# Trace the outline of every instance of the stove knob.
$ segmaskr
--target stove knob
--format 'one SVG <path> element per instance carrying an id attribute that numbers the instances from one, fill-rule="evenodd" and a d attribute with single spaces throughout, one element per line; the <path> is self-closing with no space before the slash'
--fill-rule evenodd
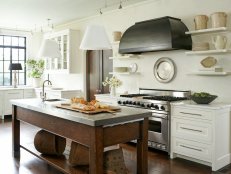
<path id="1" fill-rule="evenodd" d="M 163 106 L 160 107 L 161 110 L 165 110 L 165 107 Z"/>
<path id="2" fill-rule="evenodd" d="M 122 102 L 120 101 L 117 102 L 118 104 L 122 104 Z"/>
<path id="3" fill-rule="evenodd" d="M 121 103 L 125 105 L 126 103 L 126 101 L 124 101 Z"/>
<path id="4" fill-rule="evenodd" d="M 135 105 L 136 105 L 136 104 L 135 100 L 132 104 Z"/>
<path id="5" fill-rule="evenodd" d="M 145 107 L 145 104 L 141 104 L 142 107 Z"/>
<path id="6" fill-rule="evenodd" d="M 158 105 L 154 105 L 154 108 L 158 110 L 159 110 L 159 106 Z"/>
<path id="7" fill-rule="evenodd" d="M 132 101 L 129 101 L 129 104 L 132 104 Z"/>
<path id="8" fill-rule="evenodd" d="M 154 105 L 155 104 L 151 103 L 150 107 L 154 107 Z"/>
<path id="9" fill-rule="evenodd" d="M 124 102 L 127 104 L 130 102 L 128 100 Z"/>
<path id="10" fill-rule="evenodd" d="M 138 102 L 137 101 L 136 105 L 140 105 L 142 103 Z"/>
<path id="11" fill-rule="evenodd" d="M 149 104 L 145 105 L 148 107 L 146 108 L 150 108 L 151 105 Z"/>

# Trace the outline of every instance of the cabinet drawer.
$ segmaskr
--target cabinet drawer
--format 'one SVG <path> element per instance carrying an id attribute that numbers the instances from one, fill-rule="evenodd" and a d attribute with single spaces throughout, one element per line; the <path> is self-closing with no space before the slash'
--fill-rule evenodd
<path id="1" fill-rule="evenodd" d="M 209 162 L 211 161 L 212 157 L 212 151 L 211 146 L 201 143 L 194 142 L 186 140 L 180 139 L 174 137 L 173 140 L 173 152 L 176 153 L 186 156 Z"/>
<path id="2" fill-rule="evenodd" d="M 210 120 L 214 119 L 212 117 L 212 113 L 211 111 L 203 110 L 192 108 L 176 107 L 172 107 L 172 115 L 174 116 L 188 118 L 201 119 Z"/>
<path id="3" fill-rule="evenodd" d="M 192 140 L 205 143 L 211 143 L 212 141 L 212 126 L 211 124 L 197 121 L 187 120 L 172 118 L 172 135 L 176 137 Z"/>
<path id="4" fill-rule="evenodd" d="M 12 106 L 10 100 L 13 99 L 23 99 L 23 90 L 9 90 L 11 91 L 6 91 L 5 93 L 4 108 L 4 113 L 7 114 L 11 114 L 12 108 Z"/>

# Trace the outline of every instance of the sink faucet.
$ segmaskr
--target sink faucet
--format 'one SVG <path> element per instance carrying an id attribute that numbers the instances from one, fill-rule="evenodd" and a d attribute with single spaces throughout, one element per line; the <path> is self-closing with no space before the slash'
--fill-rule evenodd
<path id="1" fill-rule="evenodd" d="M 44 89 L 45 87 L 45 83 L 48 82 L 48 85 L 52 85 L 51 81 L 49 79 L 47 80 L 46 80 L 43 82 L 42 91 L 40 94 L 40 98 L 41 98 L 43 102 L 46 101 L 46 94 Z"/>

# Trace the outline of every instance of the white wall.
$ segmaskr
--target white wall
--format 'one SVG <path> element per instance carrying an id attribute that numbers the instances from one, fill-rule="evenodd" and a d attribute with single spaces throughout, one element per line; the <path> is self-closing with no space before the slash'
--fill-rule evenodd
<path id="1" fill-rule="evenodd" d="M 231 101 L 231 76 L 223 76 L 219 77 L 215 76 L 196 76 L 188 75 L 189 72 L 196 71 L 200 66 L 200 61 L 207 56 L 212 56 L 218 59 L 220 65 L 226 69 L 231 71 L 231 54 L 218 55 L 190 56 L 185 55 L 184 51 L 166 51 L 162 52 L 158 52 L 142 54 L 142 58 L 138 60 L 114 61 L 114 66 L 128 66 L 132 63 L 138 63 L 138 70 L 142 75 L 126 76 L 118 76 L 123 82 L 123 86 L 118 90 L 121 92 L 126 91 L 133 92 L 137 92 L 139 87 L 170 89 L 201 91 L 206 91 L 217 95 L 220 97 L 216 101 L 224 101 L 228 102 Z M 103 16 L 96 16 L 79 21 L 77 21 L 59 26 L 57 29 L 71 28 L 72 29 L 79 29 L 82 36 L 87 25 L 93 23 L 104 24 L 110 38 L 112 41 L 112 32 L 117 30 L 124 31 L 130 26 L 134 24 L 137 21 L 141 21 L 166 16 L 171 16 L 179 18 L 187 25 L 190 30 L 194 29 L 193 19 L 195 15 L 202 14 L 210 15 L 214 12 L 223 11 L 228 13 L 228 25 L 231 26 L 231 18 L 230 14 L 231 10 L 231 4 L 230 0 L 203 0 L 203 2 L 198 0 L 152 0 L 125 8 L 121 10 L 115 10 L 102 15 Z M 160 83 L 153 77 L 153 67 L 156 60 L 161 57 L 169 57 L 175 62 L 177 69 L 177 73 L 175 79 L 169 83 Z M 85 69 L 85 54 L 81 51 L 81 64 L 75 65 L 82 69 L 84 75 Z M 210 36 L 204 36 L 202 37 L 194 37 L 193 39 L 197 41 L 200 40 L 205 40 L 209 41 L 211 40 Z M 72 84 L 76 77 L 68 79 L 64 78 L 59 81 L 66 82 L 66 84 Z M 228 34 L 229 40 L 231 40 L 230 34 Z"/>

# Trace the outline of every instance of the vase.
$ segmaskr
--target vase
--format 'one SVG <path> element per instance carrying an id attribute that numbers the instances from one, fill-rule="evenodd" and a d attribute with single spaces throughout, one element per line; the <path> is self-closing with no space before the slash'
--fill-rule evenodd
<path id="1" fill-rule="evenodd" d="M 37 88 L 40 87 L 41 82 L 41 78 L 33 78 L 33 87 Z"/>
<path id="2" fill-rule="evenodd" d="M 110 95 L 114 97 L 115 95 L 116 97 L 116 89 L 113 85 L 111 88 L 110 86 Z"/>

